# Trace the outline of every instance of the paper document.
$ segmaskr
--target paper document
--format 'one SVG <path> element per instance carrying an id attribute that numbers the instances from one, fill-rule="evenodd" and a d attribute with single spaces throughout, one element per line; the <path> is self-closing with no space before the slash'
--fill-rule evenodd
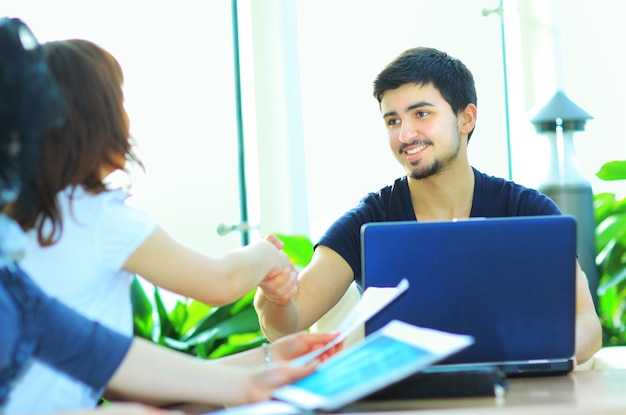
<path id="1" fill-rule="evenodd" d="M 246 405 L 232 407 L 205 414 L 203 415 L 291 415 L 304 413 L 304 411 L 293 405 L 288 403 L 270 400 L 268 401 Z"/>
<path id="2" fill-rule="evenodd" d="M 302 366 L 310 362 L 344 340 L 351 332 L 366 322 L 401 294 L 408 289 L 409 285 L 407 279 L 402 279 L 396 287 L 370 287 L 366 289 L 356 305 L 344 319 L 338 328 L 339 336 L 321 348 L 299 357 L 289 362 L 293 366 Z"/>

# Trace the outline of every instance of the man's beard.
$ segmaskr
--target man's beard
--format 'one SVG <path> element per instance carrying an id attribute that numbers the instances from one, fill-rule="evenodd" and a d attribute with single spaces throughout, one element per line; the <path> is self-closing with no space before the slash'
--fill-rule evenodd
<path id="1" fill-rule="evenodd" d="M 412 179 L 419 180 L 426 179 L 436 175 L 451 165 L 453 161 L 457 158 L 460 151 L 461 141 L 460 134 L 457 134 L 457 146 L 455 150 L 448 158 L 443 161 L 439 159 L 433 161 L 430 165 L 419 168 L 419 162 L 412 166 L 415 168 L 411 171 L 410 176 Z"/>
<path id="2" fill-rule="evenodd" d="M 425 179 L 435 175 L 439 173 L 442 168 L 442 164 L 440 160 L 436 160 L 428 166 L 421 168 L 416 168 L 412 170 L 410 175 L 412 179 L 418 180 Z"/>

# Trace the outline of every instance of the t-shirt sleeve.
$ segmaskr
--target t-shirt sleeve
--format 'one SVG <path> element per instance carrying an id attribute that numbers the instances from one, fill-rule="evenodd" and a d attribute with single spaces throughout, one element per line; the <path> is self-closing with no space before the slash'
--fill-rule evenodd
<path id="1" fill-rule="evenodd" d="M 44 328 L 37 344 L 37 357 L 42 361 L 97 390 L 102 388 L 106 385 L 121 363 L 129 349 L 132 338 L 122 335 L 80 315 L 55 299 L 50 299 L 45 302 L 40 311 L 40 327 Z"/>
<path id="2" fill-rule="evenodd" d="M 338 253 L 349 265 L 352 268 L 355 280 L 360 283 L 361 277 L 361 244 L 360 235 L 362 224 L 379 221 L 383 214 L 377 194 L 370 194 L 361 200 L 361 202 L 354 208 L 345 213 L 331 225 L 327 231 L 322 236 L 315 246 L 324 245 Z"/>
<path id="3" fill-rule="evenodd" d="M 342 216 L 332 224 L 315 245 L 315 249 L 320 245 L 326 246 L 334 251 L 344 259 L 352 269 L 355 278 L 360 275 L 360 257 L 359 253 L 360 247 L 359 235 L 360 223 L 357 216 L 354 211 L 350 211 Z"/>
<path id="4" fill-rule="evenodd" d="M 101 208 L 102 212 L 99 216 L 96 231 L 98 235 L 96 239 L 100 245 L 99 250 L 104 264 L 112 269 L 121 269 L 128 258 L 155 230 L 157 226 L 146 211 L 135 208 L 126 204 L 127 194 L 119 189 L 104 194 Z"/>
<path id="5" fill-rule="evenodd" d="M 406 177 L 396 179 L 393 185 L 385 187 L 376 192 L 369 193 L 360 201 L 358 205 L 341 216 L 324 234 L 315 246 L 322 245 L 329 247 L 339 254 L 349 265 L 353 271 L 353 277 L 358 284 L 362 284 L 361 237 L 361 229 L 364 224 L 385 221 L 393 221 L 416 220 L 409 193 Z"/>
<path id="6" fill-rule="evenodd" d="M 30 358 L 35 358 L 96 390 L 102 389 L 108 382 L 123 360 L 133 339 L 111 330 L 79 314 L 55 299 L 48 296 L 17 266 L 12 266 L 11 270 L 0 268 L 0 322 L 9 335 L 2 337 L 0 344 L 0 375 L 4 371 L 10 376 L 18 376 Z M 2 381 L 8 379 L 0 377 L 0 399 L 2 396 Z"/>

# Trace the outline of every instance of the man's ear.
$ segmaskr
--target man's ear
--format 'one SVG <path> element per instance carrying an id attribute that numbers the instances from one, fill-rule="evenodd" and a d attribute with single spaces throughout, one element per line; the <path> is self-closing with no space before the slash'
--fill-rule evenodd
<path id="1" fill-rule="evenodd" d="M 474 128 L 476 123 L 477 113 L 477 109 L 476 105 L 469 103 L 465 108 L 465 109 L 460 112 L 459 117 L 459 125 L 461 134 L 469 134 Z"/>

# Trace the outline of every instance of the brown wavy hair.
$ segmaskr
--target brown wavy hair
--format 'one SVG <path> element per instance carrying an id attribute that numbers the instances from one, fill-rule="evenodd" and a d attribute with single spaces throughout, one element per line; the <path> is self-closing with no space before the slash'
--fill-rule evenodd
<path id="1" fill-rule="evenodd" d="M 143 166 L 133 151 L 133 141 L 129 132 L 129 119 L 124 107 L 123 82 L 123 72 L 117 60 L 107 51 L 90 41 L 79 39 L 45 42 L 42 47 L 48 65 L 59 87 L 66 106 L 66 122 L 59 128 L 49 131 L 43 141 L 43 157 L 35 186 L 37 194 L 36 203 L 20 205 L 20 198 L 11 208 L 11 214 L 25 230 L 36 228 L 39 242 L 42 246 L 51 245 L 59 239 L 62 233 L 62 220 L 56 198 L 58 193 L 68 187 L 83 186 L 87 192 L 98 193 L 108 190 L 102 179 L 102 168 L 108 166 L 124 170 L 122 159 Z"/>

